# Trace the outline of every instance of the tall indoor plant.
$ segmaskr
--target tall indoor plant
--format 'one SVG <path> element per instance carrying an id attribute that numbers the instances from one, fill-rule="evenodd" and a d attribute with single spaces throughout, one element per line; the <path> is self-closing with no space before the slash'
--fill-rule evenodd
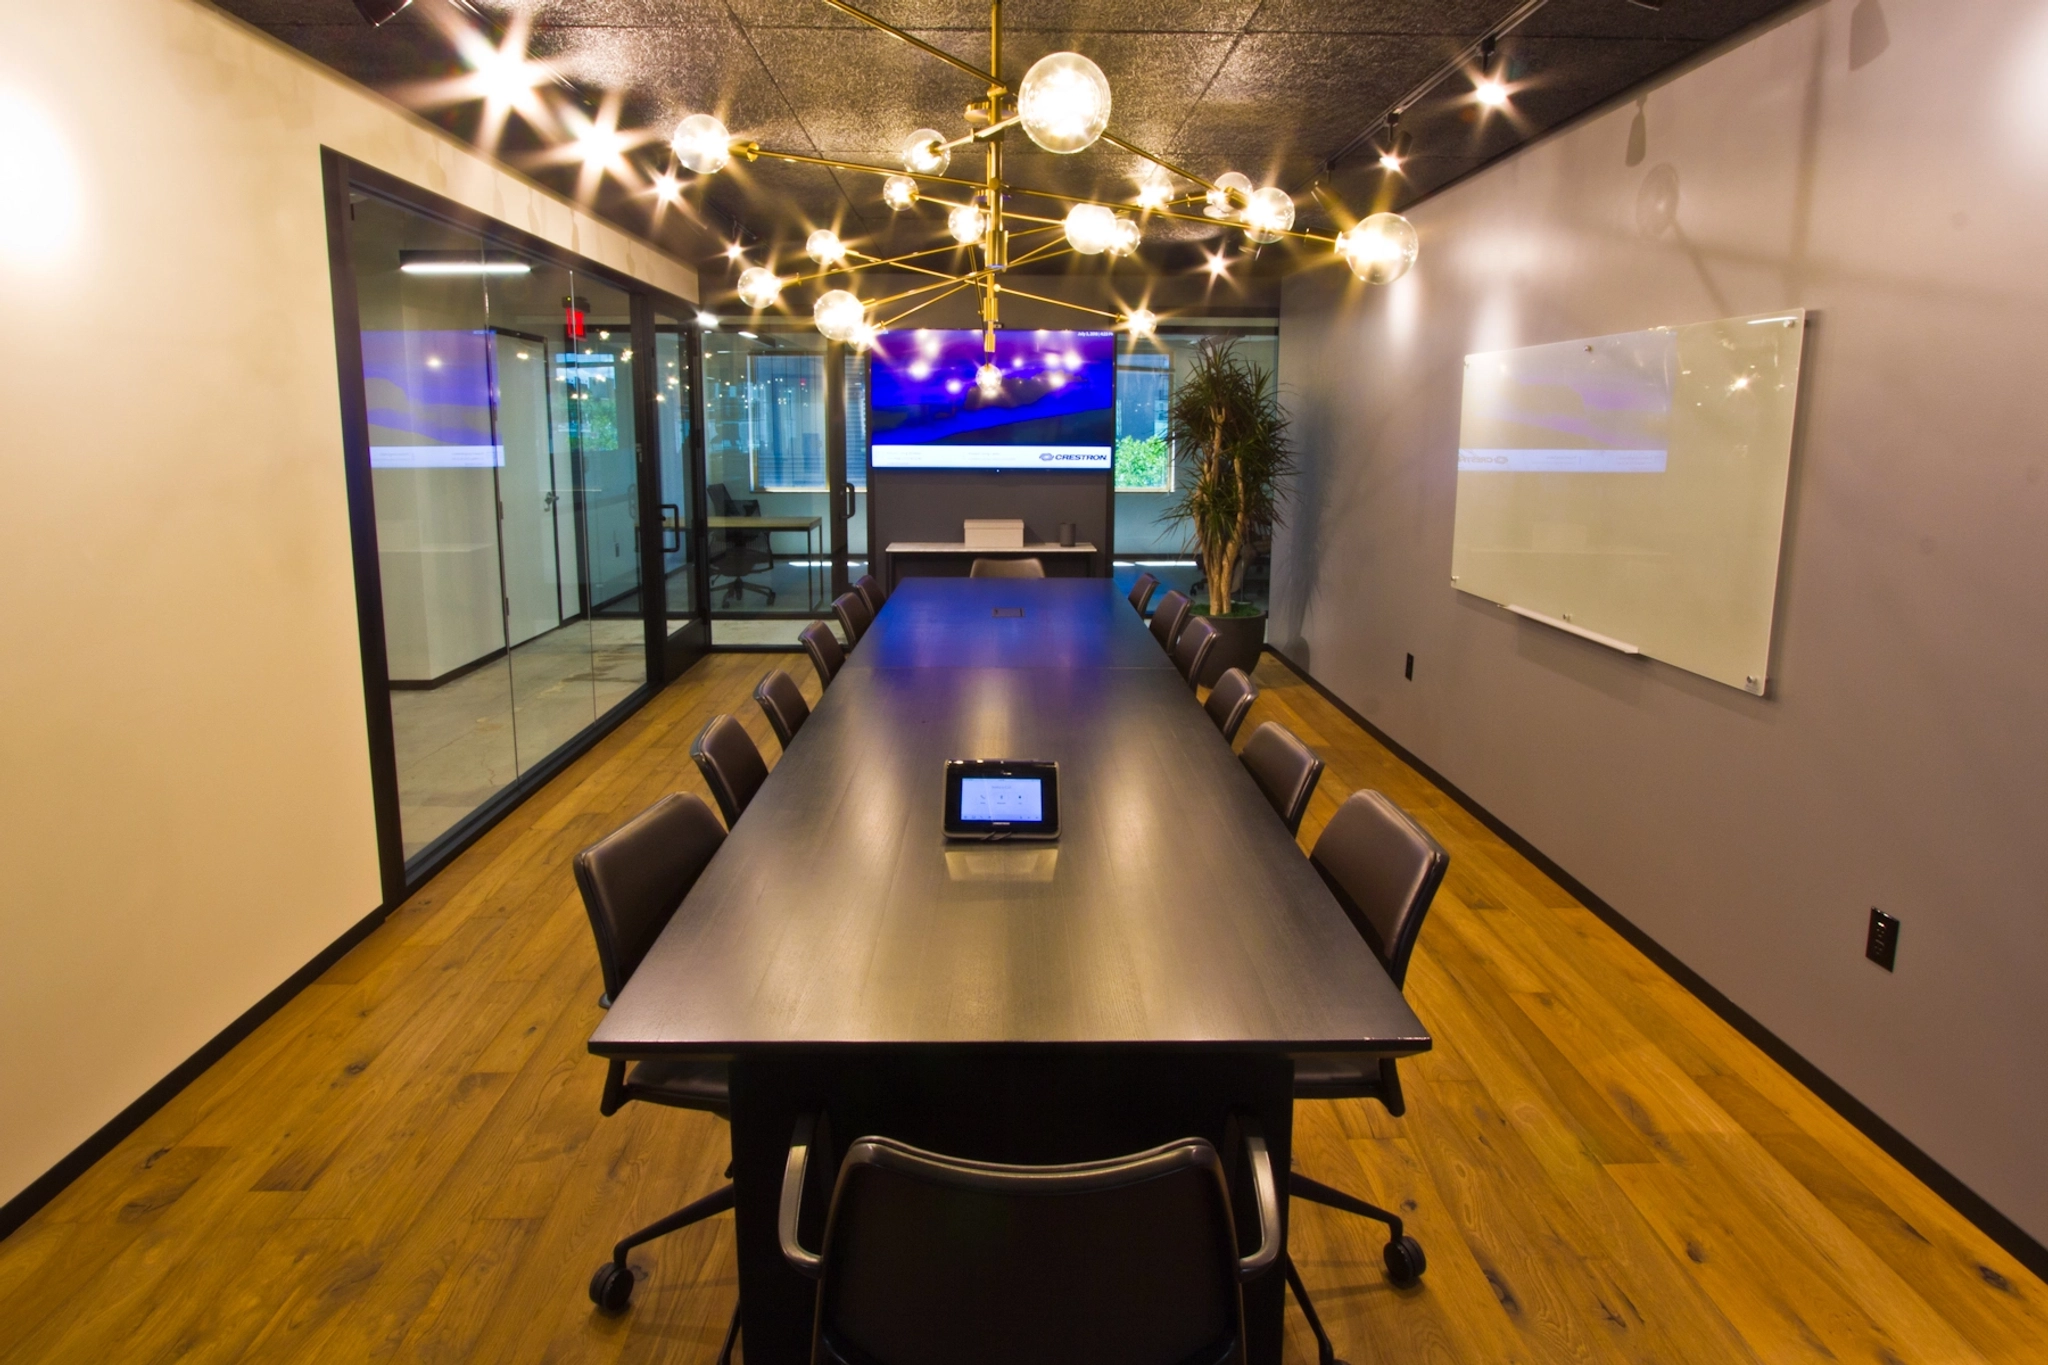
<path id="1" fill-rule="evenodd" d="M 1188 371 L 1177 383 L 1169 407 L 1169 430 L 1177 457 L 1182 461 L 1186 482 L 1169 518 L 1188 527 L 1206 578 L 1207 614 L 1222 634 L 1200 681 L 1207 685 L 1227 667 L 1253 668 L 1264 639 L 1265 613 L 1232 604 L 1231 591 L 1254 529 L 1277 524 L 1279 488 L 1294 470 L 1288 427 L 1272 372 L 1238 355 L 1234 341 L 1211 339 L 1199 344 Z"/>

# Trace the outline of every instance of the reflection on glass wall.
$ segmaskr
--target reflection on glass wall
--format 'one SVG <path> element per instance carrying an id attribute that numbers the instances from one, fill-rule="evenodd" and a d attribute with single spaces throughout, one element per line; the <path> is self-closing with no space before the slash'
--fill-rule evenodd
<path id="1" fill-rule="evenodd" d="M 702 336 L 711 613 L 737 624 L 721 625 L 714 639 L 721 644 L 783 641 L 794 638 L 787 626 L 747 627 L 746 619 L 820 616 L 828 609 L 830 576 L 826 467 L 825 349 L 823 339 L 809 331 L 745 335 L 712 331 Z"/>
<path id="2" fill-rule="evenodd" d="M 659 469 L 663 573 L 665 577 L 667 626 L 669 634 L 686 626 L 695 606 L 690 528 L 695 521 L 688 476 L 692 415 L 691 373 L 688 350 L 690 334 L 680 320 L 657 312 L 655 336 L 657 459 Z"/>
<path id="3" fill-rule="evenodd" d="M 476 236 L 372 197 L 357 196 L 351 230 L 370 432 L 370 456 L 404 848 L 410 859 L 645 683 L 645 656 L 638 611 L 631 351 L 626 294 L 486 243 Z"/>

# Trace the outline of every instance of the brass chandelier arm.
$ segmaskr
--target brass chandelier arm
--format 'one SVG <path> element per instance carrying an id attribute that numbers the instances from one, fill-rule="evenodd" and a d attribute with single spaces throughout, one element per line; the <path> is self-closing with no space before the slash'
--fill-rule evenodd
<path id="1" fill-rule="evenodd" d="M 1071 252 L 1072 248 L 1063 239 L 1043 244 L 1021 256 L 1012 259 L 1010 263 L 1012 268 L 1066 252 Z M 1046 229 L 1033 229 L 1040 232 Z"/>
<path id="2" fill-rule="evenodd" d="M 1100 200 L 1042 190 L 1014 184 L 1007 184 L 1003 188 L 1010 194 L 1023 195 L 1076 205 L 1088 204 L 1148 216 L 1221 227 L 1242 226 L 1229 221 L 1201 215 L 1182 213 L 1162 208 L 1149 208 L 1139 204 Z M 1330 244 L 1335 242 L 1335 237 L 1290 229 L 1282 232 L 1282 236 Z M 1018 220 L 1064 227 L 1061 221 L 1008 210 L 1006 216 Z"/>
<path id="3" fill-rule="evenodd" d="M 943 276 L 939 283 L 924 285 L 872 300 L 865 301 L 868 308 L 875 308 L 950 286 L 957 288 L 969 286 L 979 281 L 987 272 L 977 271 L 964 276 Z"/>
<path id="4" fill-rule="evenodd" d="M 827 5 L 936 58 L 975 78 L 996 91 L 1007 91 L 999 79 L 987 72 L 868 13 L 845 0 L 823 0 Z"/>
<path id="5" fill-rule="evenodd" d="M 790 278 L 784 281 L 785 286 L 808 283 L 836 274 L 851 273 L 879 266 L 891 266 L 922 257 L 950 252 L 958 249 L 955 243 L 911 253 L 900 257 L 883 259 L 868 257 L 860 253 L 849 251 L 848 256 L 861 256 L 862 263 L 857 265 L 836 265 L 808 274 Z"/>
<path id="6" fill-rule="evenodd" d="M 886 177 L 901 175 L 919 181 L 930 181 L 979 191 L 985 189 L 983 182 L 880 166 L 849 162 L 837 159 L 775 150 L 762 147 L 756 141 L 734 142 L 732 150 L 750 162 L 762 157 L 775 160 L 878 175 Z"/>
<path id="7" fill-rule="evenodd" d="M 971 279 L 956 284 L 951 288 L 930 297 L 879 324 L 883 328 L 891 327 L 924 308 L 941 301 L 973 285 L 975 281 Z"/>
<path id="8" fill-rule="evenodd" d="M 1128 141 L 1105 129 L 1100 135 L 1101 140 L 1152 163 L 1182 178 L 1203 186 L 1205 190 L 1213 191 L 1218 188 L 1214 183 Z"/>
<path id="9" fill-rule="evenodd" d="M 1120 322 L 1124 320 L 1124 316 L 1119 313 L 1098 309 L 1024 291 L 999 282 L 996 286 L 998 293 L 1017 296 L 1050 305 L 1069 309 L 1111 319 Z"/>
<path id="10" fill-rule="evenodd" d="M 947 280 L 956 280 L 962 278 L 961 273 L 940 271 L 917 265 L 901 264 L 899 268 L 912 273 L 920 273 Z M 871 258 L 865 258 L 871 264 L 890 264 L 887 262 L 875 261 Z M 958 243 L 944 249 L 961 250 Z M 982 272 L 968 272 L 973 275 Z"/>

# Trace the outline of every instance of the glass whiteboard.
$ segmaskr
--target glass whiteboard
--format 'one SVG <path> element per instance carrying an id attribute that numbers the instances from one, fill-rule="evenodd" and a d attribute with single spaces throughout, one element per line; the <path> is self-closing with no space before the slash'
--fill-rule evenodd
<path id="1" fill-rule="evenodd" d="M 1796 310 L 1473 355 L 1465 358 L 1451 580 L 1456 588 L 1608 646 L 1652 657 L 1761 696 L 1765 689 L 1805 318 Z"/>

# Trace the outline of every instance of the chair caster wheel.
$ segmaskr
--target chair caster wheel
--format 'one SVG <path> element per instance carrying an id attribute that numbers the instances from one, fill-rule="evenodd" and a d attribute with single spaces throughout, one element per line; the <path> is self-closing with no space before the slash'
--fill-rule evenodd
<path id="1" fill-rule="evenodd" d="M 589 1286 L 589 1297 L 597 1307 L 608 1313 L 620 1313 L 628 1307 L 633 1289 L 633 1277 L 629 1268 L 614 1261 L 606 1261 L 600 1265 L 592 1277 Z"/>
<path id="2" fill-rule="evenodd" d="M 1390 1278 L 1396 1285 L 1405 1286 L 1415 1284 L 1425 1271 L 1427 1263 L 1423 1249 L 1413 1237 L 1404 1236 L 1384 1247 L 1384 1261 Z"/>

